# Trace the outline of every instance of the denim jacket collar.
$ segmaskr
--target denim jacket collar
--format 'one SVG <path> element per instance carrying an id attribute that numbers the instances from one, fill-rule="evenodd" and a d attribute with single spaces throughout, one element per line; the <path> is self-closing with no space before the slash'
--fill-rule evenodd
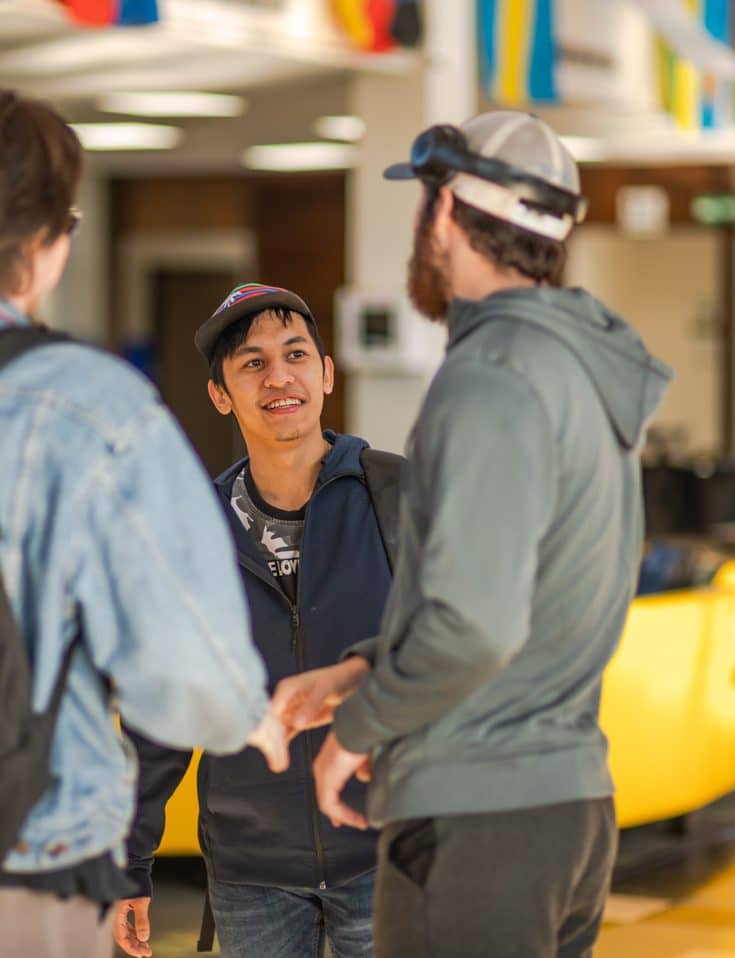
<path id="1" fill-rule="evenodd" d="M 31 320 L 20 311 L 20 310 L 7 300 L 0 297 L 0 326 L 9 325 L 30 325 Z"/>

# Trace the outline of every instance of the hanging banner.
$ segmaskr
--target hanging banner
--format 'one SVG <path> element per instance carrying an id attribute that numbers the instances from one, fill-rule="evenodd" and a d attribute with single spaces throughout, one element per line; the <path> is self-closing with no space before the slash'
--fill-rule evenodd
<path id="1" fill-rule="evenodd" d="M 555 77 L 556 53 L 554 33 L 554 0 L 478 0 L 478 31 L 483 85 L 488 97 L 499 105 L 517 107 L 529 102 L 553 102 L 557 100 Z"/>
<path id="2" fill-rule="evenodd" d="M 421 34 L 421 20 L 417 0 L 331 0 L 332 9 L 336 19 L 347 34 L 353 45 L 359 50 L 377 53 L 388 52 L 397 45 L 408 47 L 414 46 L 419 42 Z"/>
<path id="3" fill-rule="evenodd" d="M 635 0 L 636 4 L 645 12 L 653 26 L 678 55 L 705 73 L 710 73 L 717 78 L 735 80 L 735 52 L 727 43 L 719 41 L 705 27 L 705 18 L 698 14 L 702 5 L 699 0 Z M 725 8 L 729 6 L 728 0 L 708 0 L 707 6 L 713 19 L 717 19 L 717 8 Z"/>
<path id="4" fill-rule="evenodd" d="M 395 14 L 396 0 L 332 0 L 332 7 L 338 20 L 347 33 L 353 45 L 360 50 L 372 52 L 384 52 L 394 47 L 395 43 L 390 33 L 390 28 Z"/>
<path id="5" fill-rule="evenodd" d="M 686 130 L 711 129 L 729 125 L 732 119 L 732 79 L 723 79 L 711 70 L 711 62 L 696 64 L 690 57 L 689 48 L 679 41 L 675 49 L 667 40 L 658 40 L 657 53 L 659 72 L 659 84 L 662 106 L 671 113 L 679 127 Z M 718 0 L 684 0 L 685 10 L 700 35 L 697 46 L 701 45 L 701 33 L 723 45 L 730 45 L 732 24 L 730 5 Z M 680 41 L 681 35 L 675 34 Z"/>
<path id="6" fill-rule="evenodd" d="M 418 45 L 421 39 L 422 28 L 419 7 L 417 0 L 397 0 L 395 15 L 390 28 L 391 36 L 401 47 L 414 47 Z"/>
<path id="7" fill-rule="evenodd" d="M 71 19 L 80 24 L 88 26 L 133 26 L 144 25 L 157 22 L 159 18 L 157 0 L 58 0 L 67 11 Z"/>

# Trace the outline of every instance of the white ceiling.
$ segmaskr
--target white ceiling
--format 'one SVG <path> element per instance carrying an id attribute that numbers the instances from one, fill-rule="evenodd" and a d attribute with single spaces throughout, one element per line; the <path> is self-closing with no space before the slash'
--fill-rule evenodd
<path id="1" fill-rule="evenodd" d="M 120 90 L 193 89 L 242 93 L 250 104 L 245 116 L 231 119 L 174 120 L 184 133 L 180 147 L 167 153 L 101 154 L 90 156 L 90 168 L 123 173 L 161 173 L 198 170 L 239 171 L 243 148 L 256 143 L 313 138 L 313 123 L 320 115 L 349 112 L 351 79 L 358 70 L 400 75 L 420 69 L 422 55 L 403 51 L 374 58 L 354 52 L 325 12 L 331 0 L 159 0 L 161 23 L 142 28 L 88 29 L 72 26 L 57 0 L 0 0 L 0 85 L 54 101 L 70 121 L 116 119 L 95 109 L 98 94 Z M 659 0 L 559 0 L 559 33 L 564 53 L 575 52 L 577 60 L 562 59 L 559 84 L 567 105 L 547 112 L 558 132 L 595 139 L 592 145 L 612 162 L 735 162 L 735 133 L 732 129 L 708 136 L 682 136 L 654 103 L 645 50 L 650 52 L 650 24 L 640 9 Z"/>
<path id="2" fill-rule="evenodd" d="M 313 123 L 321 115 L 347 112 L 349 108 L 349 76 L 358 69 L 398 75 L 417 69 L 417 56 L 402 52 L 371 58 L 354 51 L 324 13 L 326 0 L 159 0 L 161 22 L 145 27 L 102 30 L 74 26 L 56 0 L 0 0 L 0 85 L 53 101 L 70 121 L 110 120 L 116 118 L 97 111 L 95 101 L 98 94 L 120 90 L 214 90 L 244 94 L 249 105 L 245 116 L 233 119 L 174 120 L 185 131 L 180 148 L 164 154 L 109 154 L 90 156 L 91 168 L 119 172 L 163 172 L 207 169 L 215 171 L 240 169 L 239 157 L 244 147 L 255 143 L 314 138 Z"/>

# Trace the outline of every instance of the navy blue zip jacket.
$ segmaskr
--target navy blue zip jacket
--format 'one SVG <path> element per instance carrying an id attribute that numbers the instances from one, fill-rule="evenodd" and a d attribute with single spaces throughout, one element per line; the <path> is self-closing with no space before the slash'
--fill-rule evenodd
<path id="1" fill-rule="evenodd" d="M 336 663 L 345 649 L 359 640 L 377 635 L 391 579 L 388 562 L 365 482 L 359 455 L 367 443 L 355 437 L 325 432 L 334 447 L 325 460 L 306 511 L 299 568 L 297 605 L 292 607 L 230 504 L 231 487 L 247 459 L 238 462 L 215 481 L 236 543 L 251 614 L 253 638 L 267 665 L 270 694 L 283 676 Z M 291 767 L 281 775 L 271 774 L 261 753 L 253 748 L 225 757 L 203 754 L 198 776 L 200 842 L 212 877 L 226 882 L 331 888 L 375 866 L 376 832 L 333 828 L 316 806 L 311 765 L 327 732 L 323 728 L 299 735 L 291 745 Z M 153 854 L 163 833 L 165 804 L 185 773 L 192 753 L 169 750 L 130 734 L 138 752 L 140 767 L 138 807 L 128 844 L 130 877 L 137 883 L 140 895 L 150 895 Z M 353 780 L 343 794 L 348 804 L 364 809 L 364 786 Z"/>

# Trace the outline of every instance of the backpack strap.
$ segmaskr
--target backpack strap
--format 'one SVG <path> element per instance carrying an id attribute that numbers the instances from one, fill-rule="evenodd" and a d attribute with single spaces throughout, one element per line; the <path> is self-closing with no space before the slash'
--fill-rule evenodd
<path id="1" fill-rule="evenodd" d="M 0 330 L 0 370 L 17 358 L 34 348 L 53 343 L 70 341 L 71 337 L 64 333 L 53 331 L 43 325 L 13 326 Z M 64 655 L 57 680 L 55 684 L 47 711 L 54 717 L 58 711 L 69 667 L 74 649 L 78 642 L 78 638 L 71 642 Z M 22 648 L 22 639 L 13 616 L 9 598 L 0 573 L 0 633 L 16 636 L 18 642 Z"/>
<path id="2" fill-rule="evenodd" d="M 59 709 L 67 677 L 74 651 L 81 640 L 78 634 L 69 644 L 64 653 L 46 712 L 54 723 Z M 13 615 L 9 597 L 1 573 L 0 575 L 0 634 L 12 639 L 18 649 L 24 648 L 24 643 L 17 624 Z M 15 689 L 14 694 L 20 694 L 21 690 Z M 27 706 L 30 710 L 30 701 Z"/>
<path id="3" fill-rule="evenodd" d="M 390 567 L 393 572 L 396 556 L 399 512 L 402 481 L 406 465 L 405 457 L 399 455 L 367 447 L 362 450 L 360 458 L 365 475 L 366 484 L 377 520 L 379 529 Z"/>
<path id="4" fill-rule="evenodd" d="M 53 331 L 44 326 L 11 326 L 0 331 L 0 368 L 5 366 L 31 349 L 56 342 L 67 342 L 72 339 L 67 334 Z"/>
<path id="5" fill-rule="evenodd" d="M 200 930 L 200 935 L 197 944 L 197 952 L 211 952 L 213 948 L 215 929 L 215 923 L 210 901 L 209 890 L 208 885 L 205 894 L 202 918 Z"/>

